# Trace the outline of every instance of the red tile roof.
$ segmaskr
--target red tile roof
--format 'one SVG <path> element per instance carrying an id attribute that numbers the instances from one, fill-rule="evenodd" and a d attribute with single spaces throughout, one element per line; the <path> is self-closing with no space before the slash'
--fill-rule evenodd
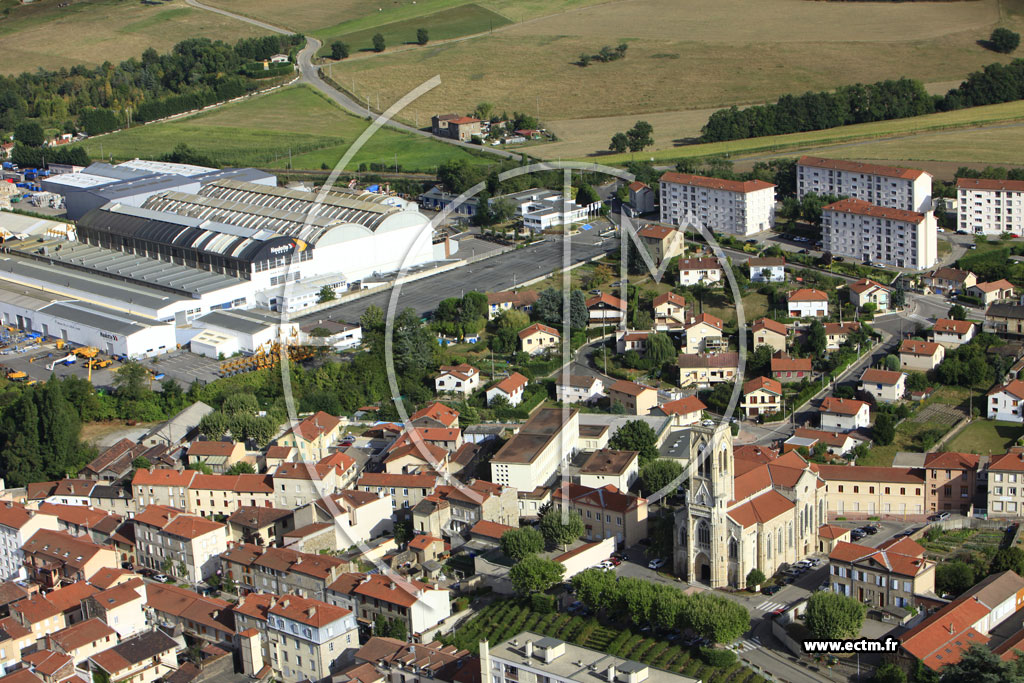
<path id="1" fill-rule="evenodd" d="M 703 313 L 698 316 L 692 318 L 687 328 L 688 329 L 698 324 L 707 324 L 721 331 L 725 323 L 722 320 L 712 315 L 705 313 Z"/>
<path id="2" fill-rule="evenodd" d="M 777 187 L 773 184 L 759 180 L 737 181 L 729 180 L 675 172 L 666 172 L 660 178 L 661 182 L 723 190 L 745 194 L 751 192 Z"/>
<path id="3" fill-rule="evenodd" d="M 510 396 L 527 385 L 528 379 L 523 375 L 517 372 L 513 371 L 510 375 L 491 387 L 493 389 L 497 389 Z"/>
<path id="4" fill-rule="evenodd" d="M 920 356 L 925 356 L 929 357 L 933 356 L 940 347 L 938 343 L 909 339 L 903 341 L 899 348 L 899 353 Z"/>
<path id="5" fill-rule="evenodd" d="M 66 652 L 70 652 L 78 648 L 106 639 L 112 644 L 116 643 L 118 636 L 116 632 L 100 619 L 92 618 L 75 624 L 47 636 L 47 646 L 51 645 L 51 641 L 59 646 Z"/>
<path id="6" fill-rule="evenodd" d="M 771 360 L 771 371 L 773 374 L 779 372 L 812 372 L 812 358 L 773 358 Z"/>
<path id="7" fill-rule="evenodd" d="M 671 401 L 661 405 L 660 408 L 666 415 L 679 415 L 688 414 L 705 410 L 708 407 L 704 404 L 695 395 Z"/>
<path id="8" fill-rule="evenodd" d="M 602 304 L 609 307 L 624 311 L 626 310 L 626 303 L 617 297 L 607 293 L 602 293 L 586 300 L 586 306 L 588 309 Z"/>
<path id="9" fill-rule="evenodd" d="M 619 379 L 607 389 L 611 391 L 635 397 L 649 391 L 657 391 L 652 387 L 625 380 Z"/>
<path id="10" fill-rule="evenodd" d="M 943 452 L 941 453 L 928 453 L 925 458 L 924 466 L 927 468 L 948 469 L 977 469 L 979 464 L 979 458 L 978 454 L 957 452 Z"/>
<path id="11" fill-rule="evenodd" d="M 818 536 L 831 539 L 843 538 L 842 537 L 850 533 L 850 530 L 842 527 L 826 524 L 818 528 Z"/>
<path id="12" fill-rule="evenodd" d="M 651 239 L 663 240 L 667 237 L 678 232 L 674 227 L 654 224 L 649 224 L 637 231 L 638 236 Z M 630 185 L 630 189 L 634 189 L 634 192 L 647 186 L 642 183 L 637 182 Z M 633 185 L 639 185 L 640 187 L 634 188 Z"/>
<path id="13" fill-rule="evenodd" d="M 753 332 L 757 332 L 763 329 L 775 332 L 784 336 L 788 335 L 788 329 L 786 325 L 777 321 L 767 318 L 760 318 L 753 326 Z"/>
<path id="14" fill-rule="evenodd" d="M 863 163 L 845 160 L 824 158 L 811 156 L 802 156 L 798 161 L 798 165 L 808 166 L 850 172 L 913 180 L 925 175 L 926 171 L 867 163 Z"/>
<path id="15" fill-rule="evenodd" d="M 486 520 L 478 520 L 470 530 L 470 534 L 475 534 L 491 538 L 498 539 L 507 531 L 515 530 L 519 527 L 510 526 Z"/>
<path id="16" fill-rule="evenodd" d="M 793 509 L 795 504 L 777 491 L 771 490 L 728 512 L 728 516 L 743 527 L 747 528 L 758 523 L 765 523 Z"/>
<path id="17" fill-rule="evenodd" d="M 294 427 L 293 432 L 298 436 L 308 442 L 313 441 L 324 434 L 328 433 L 337 427 L 340 423 L 340 419 L 323 411 L 318 412 L 302 421 Z"/>
<path id="18" fill-rule="evenodd" d="M 825 331 L 827 335 L 846 335 L 861 330 L 860 323 L 854 322 L 847 322 L 843 323 L 824 323 Z"/>
<path id="19" fill-rule="evenodd" d="M 186 470 L 180 471 L 167 468 L 152 468 L 150 469 L 137 469 L 132 482 L 133 486 L 157 486 L 188 487 L 197 472 L 193 470 Z"/>
<path id="20" fill-rule="evenodd" d="M 63 611 L 41 594 L 37 593 L 12 605 L 10 609 L 12 613 L 20 613 L 27 624 L 35 624 L 62 613 Z"/>
<path id="21" fill-rule="evenodd" d="M 858 414 L 862 408 L 868 405 L 866 402 L 852 399 L 835 398 L 830 396 L 825 398 L 822 403 L 820 410 L 823 412 L 852 416 Z"/>
<path id="22" fill-rule="evenodd" d="M 787 300 L 791 302 L 820 301 L 828 301 L 828 297 L 827 294 L 815 289 L 802 288 L 794 291 L 790 293 Z"/>
<path id="23" fill-rule="evenodd" d="M 433 475 L 427 474 L 391 474 L 384 472 L 375 473 L 363 472 L 355 486 L 360 486 L 389 488 L 393 487 L 408 488 L 419 488 L 434 489 L 438 479 Z"/>
<path id="24" fill-rule="evenodd" d="M 609 485 L 599 488 L 593 488 L 577 484 L 569 483 L 566 487 L 559 486 L 554 489 L 552 496 L 552 500 L 564 500 L 567 492 L 569 501 L 578 506 L 586 506 L 621 513 L 625 513 L 646 504 L 646 499 L 621 492 L 613 485 Z"/>
<path id="25" fill-rule="evenodd" d="M 967 334 L 973 328 L 974 323 L 970 321 L 964 320 L 938 319 L 933 329 L 935 333 L 951 333 L 959 335 Z"/>
<path id="26" fill-rule="evenodd" d="M 144 583 L 141 577 L 136 577 L 95 594 L 91 599 L 104 610 L 114 609 L 145 597 L 146 592 Z"/>
<path id="27" fill-rule="evenodd" d="M 236 446 L 236 442 L 214 441 L 193 441 L 188 450 L 188 456 L 198 457 L 215 456 L 230 456 L 234 451 Z"/>
<path id="28" fill-rule="evenodd" d="M 38 513 L 35 511 L 30 511 L 21 503 L 9 501 L 0 502 L 0 525 L 15 529 L 20 529 L 32 519 Z"/>
<path id="29" fill-rule="evenodd" d="M 886 385 L 896 385 L 904 375 L 900 372 L 884 370 L 875 368 L 867 368 L 863 373 L 861 377 L 861 382 L 869 382 L 878 383 Z"/>
<path id="30" fill-rule="evenodd" d="M 781 383 L 776 380 L 762 376 L 755 378 L 744 383 L 742 391 L 744 396 L 758 390 L 764 390 L 781 396 L 782 390 Z"/>
<path id="31" fill-rule="evenodd" d="M 956 186 L 958 189 L 1020 192 L 1024 192 L 1024 181 L 1006 180 L 975 178 L 965 178 L 961 177 L 957 179 Z"/>
<path id="32" fill-rule="evenodd" d="M 531 335 L 541 332 L 559 337 L 561 336 L 558 331 L 551 327 L 540 323 L 534 323 L 518 333 L 519 338 L 523 339 Z"/>
<path id="33" fill-rule="evenodd" d="M 1024 381 L 1014 379 L 1002 386 L 995 387 L 989 391 L 987 395 L 991 395 L 1004 392 L 1008 393 L 1017 398 L 1024 399 Z"/>
<path id="34" fill-rule="evenodd" d="M 1024 453 L 1019 451 L 998 455 L 992 456 L 988 470 L 1009 471 L 1016 471 L 1014 472 L 1024 471 Z"/>
<path id="35" fill-rule="evenodd" d="M 662 294 L 654 298 L 653 305 L 656 308 L 666 303 L 670 302 L 681 307 L 685 306 L 686 301 L 684 297 L 671 291 Z"/>
<path id="36" fill-rule="evenodd" d="M 1010 282 L 1004 279 L 1001 279 L 993 282 L 986 282 L 976 283 L 973 287 L 978 289 L 985 293 L 989 293 L 994 291 L 1011 290 L 1015 287 Z"/>
<path id="37" fill-rule="evenodd" d="M 925 214 L 906 210 L 879 206 L 860 199 L 848 198 L 830 204 L 823 207 L 823 212 L 831 211 L 879 218 L 917 224 L 921 223 L 925 218 Z"/>
<path id="38" fill-rule="evenodd" d="M 903 483 L 919 485 L 923 485 L 925 480 L 924 471 L 919 468 L 877 467 L 838 465 L 818 465 L 818 471 L 821 477 L 827 481 L 864 481 L 888 483 Z"/>
<path id="39" fill-rule="evenodd" d="M 441 423 L 448 427 L 453 426 L 458 420 L 460 414 L 457 410 L 439 402 L 434 402 L 429 405 L 413 413 L 410 417 L 410 421 L 414 422 L 422 418 L 428 418 Z"/>
<path id="40" fill-rule="evenodd" d="M 82 600 L 99 592 L 97 588 L 94 587 L 85 581 L 77 581 L 52 591 L 45 597 L 56 607 L 63 612 L 80 607 Z"/>
<path id="41" fill-rule="evenodd" d="M 60 670 L 72 664 L 72 658 L 71 656 L 44 649 L 23 656 L 22 660 L 30 666 L 34 672 L 48 677 L 56 675 Z"/>
<path id="42" fill-rule="evenodd" d="M 889 292 L 890 288 L 872 280 L 867 278 L 862 278 L 862 279 L 849 285 L 849 289 L 859 294 L 870 290 L 874 288 L 878 288 Z"/>
<path id="43" fill-rule="evenodd" d="M 680 259 L 678 263 L 679 271 L 684 272 L 692 270 L 722 270 L 721 264 L 717 258 L 706 257 L 702 258 Z"/>
<path id="44" fill-rule="evenodd" d="M 219 532 L 223 535 L 225 524 L 199 516 L 182 514 L 174 518 L 163 528 L 163 532 L 186 539 L 193 540 L 203 535 Z"/>
<path id="45" fill-rule="evenodd" d="M 351 595 L 355 594 L 407 608 L 411 607 L 418 601 L 417 592 L 421 590 L 430 590 L 431 586 L 413 579 L 406 579 L 393 574 L 384 575 L 376 574 L 348 573 L 341 576 L 327 588 L 341 594 Z"/>
<path id="46" fill-rule="evenodd" d="M 233 615 L 231 611 L 231 603 L 217 598 L 202 596 L 193 591 L 169 584 L 150 583 L 145 585 L 146 595 L 146 604 L 154 610 L 180 618 L 233 635 L 235 629 Z"/>

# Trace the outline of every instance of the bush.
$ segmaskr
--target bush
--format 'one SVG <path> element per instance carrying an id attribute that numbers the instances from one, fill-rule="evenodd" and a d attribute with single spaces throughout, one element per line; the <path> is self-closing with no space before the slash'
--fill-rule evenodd
<path id="1" fill-rule="evenodd" d="M 730 650 L 721 649 L 712 647 L 700 647 L 698 654 L 701 660 L 710 666 L 718 668 L 727 668 L 736 662 L 737 658 L 735 653 Z"/>
<path id="2" fill-rule="evenodd" d="M 536 593 L 531 596 L 531 608 L 536 612 L 543 614 L 548 614 L 555 611 L 555 597 L 545 593 Z"/>

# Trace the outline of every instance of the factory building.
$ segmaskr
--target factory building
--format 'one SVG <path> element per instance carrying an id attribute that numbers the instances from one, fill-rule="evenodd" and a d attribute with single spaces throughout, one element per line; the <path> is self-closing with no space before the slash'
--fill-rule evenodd
<path id="1" fill-rule="evenodd" d="M 238 350 L 245 352 L 253 352 L 261 347 L 265 349 L 269 348 L 271 343 L 279 341 L 295 344 L 299 342 L 299 323 L 282 321 L 280 317 L 255 310 L 233 310 L 229 311 L 214 311 L 193 321 L 193 327 L 231 337 L 237 340 Z"/>

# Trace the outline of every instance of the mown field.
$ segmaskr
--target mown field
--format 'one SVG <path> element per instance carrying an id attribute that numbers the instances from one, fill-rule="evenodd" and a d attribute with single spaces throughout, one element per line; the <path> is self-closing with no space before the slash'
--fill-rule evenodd
<path id="1" fill-rule="evenodd" d="M 290 152 L 292 168 L 320 169 L 323 163 L 332 168 L 358 136 L 369 124 L 364 120 L 347 114 L 310 87 L 301 84 L 178 120 L 147 125 L 91 139 L 86 142 L 87 151 L 95 158 L 131 159 L 136 157 L 156 158 L 171 151 L 178 142 L 184 142 L 221 165 L 287 168 Z M 455 158 L 467 159 L 472 163 L 487 163 L 491 161 L 473 155 L 462 148 L 384 128 L 378 131 L 354 158 L 351 166 L 367 163 L 394 164 L 396 153 L 403 170 L 432 170 L 443 161 Z"/>
<path id="2" fill-rule="evenodd" d="M 1 0 L 0 9 L 9 13 L 0 16 L 0 44 L 3 48 L 3 58 L 0 62 L 0 73 L 10 74 L 84 64 L 94 66 L 107 61 L 115 63 L 140 55 L 148 46 L 164 52 L 185 38 L 203 36 L 233 42 L 240 38 L 267 34 L 262 29 L 239 21 L 187 6 L 183 0 L 147 3 L 113 0 L 80 0 L 62 8 L 56 5 L 64 0 L 41 0 L 23 6 L 15 0 Z"/>
<path id="3" fill-rule="evenodd" d="M 359 82 L 379 84 L 389 102 L 438 73 L 443 85 L 415 103 L 409 113 L 423 116 L 440 111 L 469 111 L 480 101 L 492 101 L 499 110 L 525 109 L 548 121 L 688 110 L 772 100 L 785 93 L 907 76 L 928 82 L 958 79 L 986 64 L 1010 59 L 977 45 L 1000 20 L 1000 0 L 945 3 L 847 3 L 770 0 L 753 4 L 738 0 L 696 0 L 682 5 L 674 0 L 634 0 L 630 2 L 612 2 L 518 23 L 476 38 L 370 58 L 347 60 L 334 67 L 342 82 L 353 77 Z M 626 59 L 578 67 L 578 57 L 621 42 L 629 44 Z M 1024 22 L 1014 10 L 1023 0 L 1004 0 L 1005 24 L 1019 28 Z M 658 146 L 671 146 L 672 139 L 659 138 Z"/>

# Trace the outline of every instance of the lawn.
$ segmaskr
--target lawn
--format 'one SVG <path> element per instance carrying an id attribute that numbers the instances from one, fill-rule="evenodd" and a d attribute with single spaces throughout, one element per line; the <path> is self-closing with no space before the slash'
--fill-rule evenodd
<path id="1" fill-rule="evenodd" d="M 725 298 L 724 294 L 716 292 L 705 297 L 703 311 L 722 319 L 726 326 L 731 326 L 737 324 L 737 315 L 735 306 Z M 767 315 L 769 308 L 768 296 L 755 292 L 750 292 L 741 299 L 744 314 L 745 322 L 748 327 L 756 320 Z"/>
<path id="2" fill-rule="evenodd" d="M 999 0 L 980 0 L 968 3 L 809 3 L 802 0 L 772 0 L 753 4 L 739 0 L 695 0 L 686 4 L 670 0 L 635 0 L 600 4 L 533 21 L 513 24 L 476 38 L 378 57 L 343 61 L 341 79 L 377 84 L 393 99 L 436 74 L 444 84 L 416 102 L 408 113 L 422 118 L 438 111 L 471 111 L 481 100 L 494 103 L 498 111 L 526 110 L 545 121 L 586 120 L 579 135 L 591 135 L 595 127 L 602 132 L 581 155 L 605 149 L 612 130 L 600 118 L 703 109 L 732 104 L 750 104 L 773 100 L 781 95 L 904 76 L 929 82 L 958 80 L 989 63 L 1010 60 L 976 44 L 1001 20 Z M 581 54 L 594 55 L 603 45 L 629 44 L 626 59 L 580 67 L 576 63 Z M 671 148 L 677 139 L 674 131 L 664 136 L 655 128 L 656 145 Z M 1008 11 L 1003 23 L 1012 28 L 1024 26 L 1021 16 Z M 479 3 L 516 21 L 514 11 Z M 560 138 L 572 141 L 575 133 L 560 127 Z M 619 118 L 616 131 L 627 122 Z"/>
<path id="3" fill-rule="evenodd" d="M 9 0 L 1 0 L 0 7 L 10 14 L 0 19 L 0 41 L 3 45 L 4 58 L 0 67 L 0 73 L 10 74 L 42 68 L 53 69 L 81 64 L 96 66 L 107 60 L 114 63 L 138 56 L 150 46 L 164 53 L 183 39 L 202 36 L 233 42 L 240 38 L 266 34 L 265 30 L 221 15 L 187 6 L 183 0 L 145 3 L 122 2 L 115 0 L 85 0 L 58 7 L 59 0 L 41 0 L 25 5 Z"/>
<path id="4" fill-rule="evenodd" d="M 292 168 L 320 169 L 323 163 L 332 168 L 349 146 L 369 124 L 364 120 L 346 113 L 309 86 L 298 85 L 174 121 L 152 124 L 89 139 L 84 146 L 93 157 L 122 159 L 158 157 L 169 152 L 181 141 L 223 165 L 287 168 L 290 160 Z M 490 161 L 460 148 L 426 138 L 381 128 L 355 156 L 350 168 L 366 163 L 382 163 L 390 166 L 396 162 L 404 170 L 433 170 L 441 162 L 456 158 L 484 164 Z"/>
<path id="5" fill-rule="evenodd" d="M 1024 427 L 1018 423 L 979 419 L 968 425 L 947 444 L 944 450 L 958 452 L 964 452 L 980 454 L 1001 454 L 1006 452 L 1020 437 L 1024 436 Z"/>

